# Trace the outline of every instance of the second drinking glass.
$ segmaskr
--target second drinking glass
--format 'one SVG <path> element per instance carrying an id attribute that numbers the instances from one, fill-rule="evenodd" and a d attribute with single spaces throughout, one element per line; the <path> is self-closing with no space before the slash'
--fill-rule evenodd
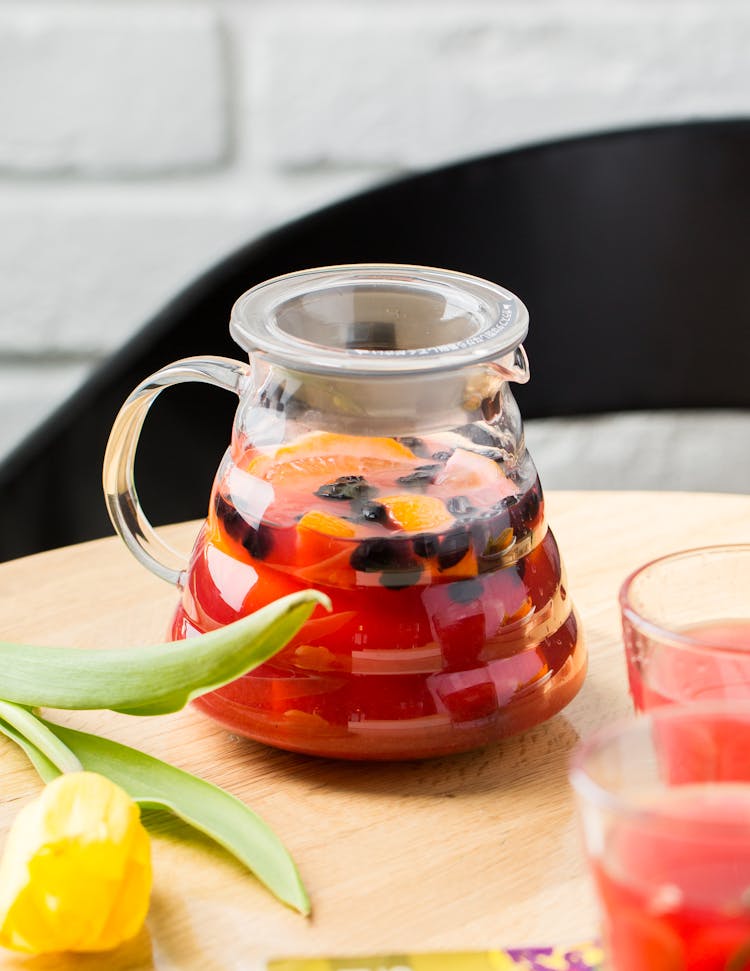
<path id="1" fill-rule="evenodd" d="M 631 695 L 638 710 L 648 710 L 657 705 L 672 702 L 682 703 L 721 698 L 750 700 L 750 545 L 739 544 L 695 549 L 677 553 L 652 561 L 634 572 L 621 588 L 620 602 Z"/>
<path id="2" fill-rule="evenodd" d="M 608 727 L 580 745 L 574 756 L 570 779 L 578 797 L 588 854 L 602 910 L 607 971 L 748 971 L 750 967 L 750 703 L 714 702 L 656 708 L 646 716 Z"/>

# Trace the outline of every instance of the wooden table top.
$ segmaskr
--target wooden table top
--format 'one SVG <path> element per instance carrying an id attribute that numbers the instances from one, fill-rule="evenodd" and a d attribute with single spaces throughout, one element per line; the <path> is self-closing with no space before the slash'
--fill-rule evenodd
<path id="1" fill-rule="evenodd" d="M 413 763 L 365 764 L 322 760 L 273 750 L 232 736 L 192 709 L 170 716 L 141 719 L 105 712 L 59 715 L 66 723 L 113 737 L 208 778 L 245 800 L 274 827 L 294 856 L 313 903 L 313 917 L 306 919 L 281 905 L 223 850 L 167 817 L 153 828 L 155 886 L 146 929 L 131 943 L 106 956 L 28 959 L 2 952 L 2 969 L 181 969 L 261 971 L 269 957 L 390 954 L 544 944 L 572 944 L 596 934 L 596 913 L 585 867 L 573 801 L 566 778 L 569 755 L 578 738 L 629 710 L 617 604 L 618 587 L 632 569 L 653 557 L 684 547 L 750 540 L 750 496 L 677 493 L 558 492 L 547 495 L 547 512 L 566 564 L 571 594 L 581 617 L 590 653 L 590 670 L 583 690 L 566 710 L 546 724 L 496 746 L 473 753 Z M 104 647 L 144 644 L 163 639 L 177 592 L 136 564 L 119 539 L 111 538 L 0 564 L 0 638 L 30 643 Z M 1 738 L 0 835 L 4 835 L 18 809 L 39 791 L 40 783 L 21 752 Z M 176 546 L 188 549 L 197 526 L 183 523 L 164 531 Z"/>

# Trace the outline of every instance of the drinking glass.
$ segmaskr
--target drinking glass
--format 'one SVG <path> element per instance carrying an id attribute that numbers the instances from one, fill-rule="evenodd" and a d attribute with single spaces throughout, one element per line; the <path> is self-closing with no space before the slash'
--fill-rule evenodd
<path id="1" fill-rule="evenodd" d="M 609 726 L 577 747 L 570 773 L 582 819 L 587 852 L 600 902 L 608 971 L 747 971 L 750 967 L 750 705 L 746 702 L 710 702 L 656 707 L 647 715 Z"/>
<path id="2" fill-rule="evenodd" d="M 620 592 L 620 601 L 630 689 L 636 708 L 643 711 L 668 702 L 682 703 L 713 699 L 750 699 L 750 545 L 725 545 L 678 552 L 653 561 L 635 571 L 625 582 Z"/>

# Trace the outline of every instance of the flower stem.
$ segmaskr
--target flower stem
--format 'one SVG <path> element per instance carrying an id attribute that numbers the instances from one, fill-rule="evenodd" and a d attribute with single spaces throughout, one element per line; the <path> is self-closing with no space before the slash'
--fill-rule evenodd
<path id="1" fill-rule="evenodd" d="M 81 763 L 74 753 L 41 721 L 28 708 L 6 701 L 0 700 L 0 717 L 19 732 L 23 737 L 45 755 L 56 768 L 63 772 L 71 772 L 82 771 Z"/>

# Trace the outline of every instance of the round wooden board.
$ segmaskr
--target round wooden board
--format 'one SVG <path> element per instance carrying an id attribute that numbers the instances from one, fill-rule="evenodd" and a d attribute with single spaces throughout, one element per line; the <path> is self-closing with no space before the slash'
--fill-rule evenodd
<path id="1" fill-rule="evenodd" d="M 297 862 L 313 903 L 313 917 L 305 919 L 278 903 L 229 855 L 168 817 L 153 817 L 155 885 L 147 927 L 136 940 L 109 955 L 84 957 L 23 958 L 1 952 L 0 968 L 57 969 L 255 971 L 273 956 L 322 956 L 480 949 L 539 944 L 572 944 L 596 934 L 596 912 L 583 858 L 574 804 L 566 777 L 570 752 L 579 737 L 629 710 L 617 604 L 618 587 L 632 569 L 651 558 L 680 548 L 750 540 L 750 496 L 674 493 L 569 492 L 547 495 L 548 518 L 559 542 L 590 652 L 590 669 L 583 691 L 561 715 L 524 735 L 474 753 L 414 763 L 368 764 L 327 761 L 281 752 L 230 735 L 192 709 L 173 716 L 143 719 L 100 712 L 56 716 L 67 723 L 121 740 L 224 786 L 259 812 L 284 840 Z M 114 537 L 0 565 L 0 638 L 22 642 L 108 648 L 162 641 L 177 593 L 142 569 Z M 2 769 L 0 831 L 4 834 L 17 810 L 39 790 L 39 781 L 20 751 L 0 738 Z M 198 527 L 183 523 L 163 531 L 177 547 L 188 549 Z"/>

